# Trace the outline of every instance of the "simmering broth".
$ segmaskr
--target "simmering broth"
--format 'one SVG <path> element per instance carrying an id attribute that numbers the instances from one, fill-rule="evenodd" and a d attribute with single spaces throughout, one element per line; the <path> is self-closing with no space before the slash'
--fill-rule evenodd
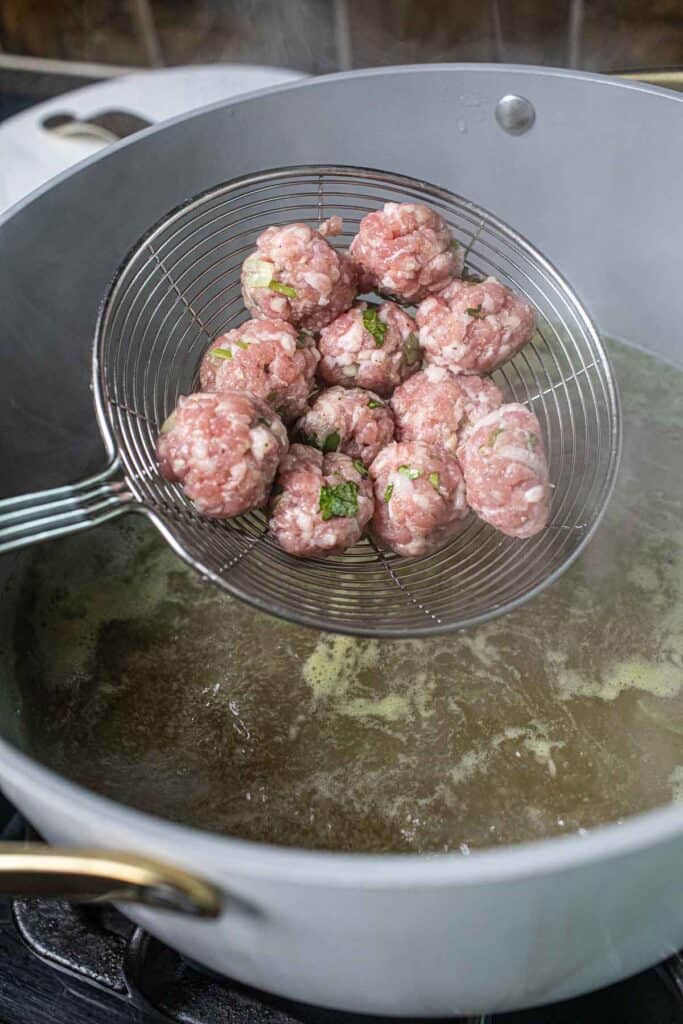
<path id="1" fill-rule="evenodd" d="M 622 470 L 605 522 L 581 559 L 554 587 L 512 615 L 462 635 L 417 641 L 374 641 L 318 634 L 256 613 L 205 584 L 172 554 L 150 525 L 136 517 L 41 548 L 27 559 L 8 591 L 5 608 L 14 613 L 9 658 L 21 696 L 20 717 L 27 750 L 68 776 L 122 802 L 183 822 L 246 838 L 300 846 L 361 851 L 460 851 L 585 829 L 683 796 L 683 374 L 633 349 L 610 345 L 624 406 L 625 446 Z"/>

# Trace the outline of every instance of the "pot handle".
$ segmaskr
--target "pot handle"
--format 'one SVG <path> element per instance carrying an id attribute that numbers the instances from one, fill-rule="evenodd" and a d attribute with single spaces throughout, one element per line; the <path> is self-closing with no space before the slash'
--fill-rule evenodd
<path id="1" fill-rule="evenodd" d="M 38 897 L 76 902 L 128 902 L 205 918 L 217 917 L 222 907 L 218 891 L 206 882 L 180 869 L 147 857 L 101 849 L 52 847 L 37 843 L 20 844 L 13 842 L 0 842 L 0 894 L 18 897 Z"/>

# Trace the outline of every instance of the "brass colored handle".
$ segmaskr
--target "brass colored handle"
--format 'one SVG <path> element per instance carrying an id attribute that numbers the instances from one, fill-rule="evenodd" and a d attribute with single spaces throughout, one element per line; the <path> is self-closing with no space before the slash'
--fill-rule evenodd
<path id="1" fill-rule="evenodd" d="M 0 842 L 0 894 L 18 897 L 45 897 L 78 902 L 113 901 L 131 902 L 199 917 L 216 917 L 220 911 L 220 899 L 217 891 L 207 883 L 180 869 L 146 857 L 108 850 L 81 848 L 58 848 L 36 843 L 23 845 L 13 842 Z"/>
<path id="2" fill-rule="evenodd" d="M 647 84 L 658 86 L 676 91 L 683 91 L 683 69 L 675 68 L 663 68 L 661 69 L 648 69 L 618 72 L 613 73 L 618 77 Z"/>

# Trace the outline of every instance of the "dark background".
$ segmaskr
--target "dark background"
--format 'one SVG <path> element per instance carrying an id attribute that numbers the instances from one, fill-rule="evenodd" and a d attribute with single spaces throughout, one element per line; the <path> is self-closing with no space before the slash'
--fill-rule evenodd
<path id="1" fill-rule="evenodd" d="M 279 65 L 324 74 L 349 67 L 435 61 L 501 61 L 575 67 L 603 71 L 635 67 L 683 65 L 683 0 L 2 0 L 0 7 L 0 45 L 5 54 L 140 67 L 227 61 Z"/>

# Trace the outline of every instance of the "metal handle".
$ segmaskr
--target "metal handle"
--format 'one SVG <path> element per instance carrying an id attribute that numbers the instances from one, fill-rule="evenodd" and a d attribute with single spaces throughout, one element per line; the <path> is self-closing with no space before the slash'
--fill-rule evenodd
<path id="1" fill-rule="evenodd" d="M 104 471 L 75 484 L 0 500 L 0 553 L 16 550 L 43 540 L 65 535 L 98 525 L 123 513 L 133 497 L 120 477 L 120 465 L 116 459 Z"/>
<path id="2" fill-rule="evenodd" d="M 198 917 L 214 918 L 220 913 L 221 903 L 218 891 L 202 880 L 182 870 L 146 857 L 114 851 L 83 848 L 58 848 L 37 843 L 22 845 L 12 842 L 0 842 L 0 894 L 18 897 L 39 897 L 77 902 L 130 902 Z"/>
<path id="3" fill-rule="evenodd" d="M 616 76 L 633 81 L 635 81 L 683 92 L 683 69 L 677 68 L 661 68 L 659 69 L 647 69 L 628 71 L 623 71 L 613 72 Z"/>

